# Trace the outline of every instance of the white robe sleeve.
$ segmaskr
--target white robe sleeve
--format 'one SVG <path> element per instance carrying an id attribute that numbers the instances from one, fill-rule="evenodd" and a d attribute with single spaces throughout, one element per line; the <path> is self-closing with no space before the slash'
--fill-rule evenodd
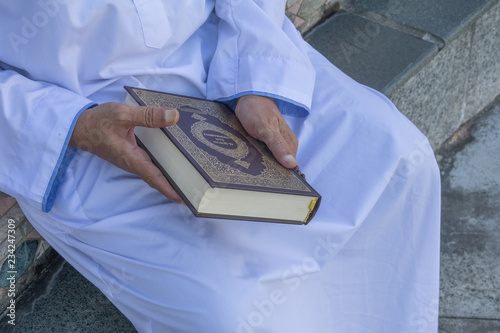
<path id="1" fill-rule="evenodd" d="M 234 105 L 235 99 L 246 94 L 257 94 L 277 98 L 277 103 L 282 113 L 300 116 L 307 116 L 311 103 L 315 77 L 315 71 L 306 54 L 302 38 L 291 22 L 284 16 L 285 1 L 247 0 L 219 0 L 215 2 L 216 15 L 219 19 L 218 26 L 218 38 L 217 49 L 210 65 L 207 81 L 207 98 L 221 100 Z"/>
<path id="2" fill-rule="evenodd" d="M 80 113 L 92 105 L 91 101 L 65 89 L 45 82 L 31 80 L 12 70 L 0 70 L 0 143 L 0 190 L 14 197 L 46 212 L 51 209 L 60 181 L 73 154 L 74 150 L 67 147 L 73 128 Z"/>

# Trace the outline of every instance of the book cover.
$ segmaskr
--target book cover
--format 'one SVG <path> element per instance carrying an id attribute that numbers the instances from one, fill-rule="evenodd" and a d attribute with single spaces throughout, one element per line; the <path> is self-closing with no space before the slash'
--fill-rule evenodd
<path id="1" fill-rule="evenodd" d="M 251 137 L 244 129 L 232 110 L 224 104 L 219 102 L 132 87 L 124 87 L 127 91 L 140 105 L 175 108 L 179 111 L 180 115 L 178 122 L 174 125 L 162 129 L 167 136 L 213 188 L 233 188 L 254 191 L 305 195 L 320 198 L 319 194 L 314 190 L 296 170 L 284 168 L 274 157 L 265 144 Z M 320 203 L 315 201 L 315 206 L 308 219 L 312 218 Z"/>

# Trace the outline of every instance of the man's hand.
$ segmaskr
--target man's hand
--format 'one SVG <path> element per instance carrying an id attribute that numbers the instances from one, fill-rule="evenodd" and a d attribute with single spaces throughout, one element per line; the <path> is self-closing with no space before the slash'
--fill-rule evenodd
<path id="1" fill-rule="evenodd" d="M 297 165 L 296 156 L 298 145 L 298 139 L 285 121 L 272 98 L 254 95 L 246 95 L 239 98 L 235 111 L 236 115 L 248 133 L 253 137 L 264 142 L 279 162 L 284 166 L 291 169 Z"/>
<path id="2" fill-rule="evenodd" d="M 78 119 L 69 142 L 70 147 L 82 149 L 90 152 L 129 172 L 136 174 L 144 180 L 147 184 L 175 202 L 181 203 L 182 200 L 160 171 L 152 162 L 146 152 L 137 145 L 133 131 L 135 126 L 157 128 L 174 125 L 177 121 L 179 116 L 178 110 L 153 107 L 130 106 L 124 103 L 109 102 L 84 111 Z"/>

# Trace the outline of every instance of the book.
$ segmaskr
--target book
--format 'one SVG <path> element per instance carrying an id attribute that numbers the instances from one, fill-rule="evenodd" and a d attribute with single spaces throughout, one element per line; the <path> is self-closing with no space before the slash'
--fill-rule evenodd
<path id="1" fill-rule="evenodd" d="M 321 197 L 307 182 L 300 172 L 294 169 L 287 169 L 278 162 L 264 143 L 251 137 L 245 130 L 232 110 L 226 105 L 220 102 L 139 88 L 125 86 L 127 93 L 126 104 L 135 105 L 176 108 L 180 114 L 178 122 L 172 126 L 161 128 L 135 127 L 134 132 L 138 143 L 148 154 L 195 216 L 202 217 L 299 224 L 308 224 L 319 208 Z"/>

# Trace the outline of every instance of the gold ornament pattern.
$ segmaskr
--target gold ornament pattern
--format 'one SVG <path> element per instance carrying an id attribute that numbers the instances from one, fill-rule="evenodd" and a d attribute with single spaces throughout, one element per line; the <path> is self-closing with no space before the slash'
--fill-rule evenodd
<path id="1" fill-rule="evenodd" d="M 215 156 L 200 148 L 184 131 L 178 124 L 165 128 L 171 135 L 182 149 L 190 154 L 189 159 L 195 162 L 195 167 L 199 168 L 214 182 L 224 187 L 233 184 L 250 188 L 255 187 L 266 188 L 271 191 L 283 191 L 312 193 L 311 189 L 301 180 L 299 175 L 281 166 L 263 143 L 254 139 L 247 134 L 234 114 L 224 105 L 218 102 L 138 89 L 132 89 L 147 106 L 176 108 L 180 113 L 180 117 L 194 117 L 196 121 L 191 128 L 191 134 L 198 140 L 218 152 L 234 159 L 234 163 L 249 169 L 251 163 L 262 163 L 264 169 L 260 174 L 255 176 L 243 171 L 239 168 L 222 162 Z M 210 117 L 215 117 L 222 123 L 241 134 L 262 156 L 262 162 L 259 162 L 260 156 L 249 156 L 250 152 L 246 143 L 235 135 L 207 120 Z M 220 134 L 224 142 L 235 142 L 237 149 L 226 149 L 209 141 L 203 133 L 209 131 Z"/>

